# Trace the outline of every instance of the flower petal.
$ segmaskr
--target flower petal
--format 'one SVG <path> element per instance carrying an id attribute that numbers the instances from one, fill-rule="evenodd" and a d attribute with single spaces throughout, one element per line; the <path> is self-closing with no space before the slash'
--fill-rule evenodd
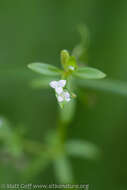
<path id="1" fill-rule="evenodd" d="M 62 96 L 58 96 L 57 98 L 58 102 L 60 102 L 64 101 L 64 98 Z"/>
<path id="2" fill-rule="evenodd" d="M 58 84 L 60 87 L 64 87 L 66 84 L 66 80 L 60 80 L 59 82 L 58 80 Z"/>
<path id="3" fill-rule="evenodd" d="M 57 94 L 61 94 L 63 92 L 63 88 L 61 87 L 56 87 L 55 90 Z"/>
<path id="4" fill-rule="evenodd" d="M 69 66 L 69 69 L 73 71 L 75 68 L 73 66 Z"/>
<path id="5" fill-rule="evenodd" d="M 65 101 L 69 102 L 71 100 L 69 92 L 64 92 L 64 95 Z"/>
<path id="6" fill-rule="evenodd" d="M 66 98 L 70 98 L 70 96 L 69 92 L 64 92 L 65 99 Z"/>
<path id="7" fill-rule="evenodd" d="M 57 86 L 57 81 L 52 81 L 48 84 L 53 88 L 56 88 Z"/>

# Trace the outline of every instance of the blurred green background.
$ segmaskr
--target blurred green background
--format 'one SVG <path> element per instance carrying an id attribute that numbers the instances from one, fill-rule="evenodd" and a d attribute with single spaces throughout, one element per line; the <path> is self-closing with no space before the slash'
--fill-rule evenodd
<path id="1" fill-rule="evenodd" d="M 58 66 L 60 62 L 59 56 L 61 49 L 67 49 L 71 52 L 75 45 L 79 43 L 80 39 L 77 29 L 80 24 L 86 24 L 90 32 L 90 45 L 88 51 L 89 65 L 97 68 L 105 72 L 109 78 L 127 82 L 127 1 L 101 0 L 43 0 L 24 0 L 20 1 L 14 0 L 1 0 L 0 3 L 0 92 L 0 115 L 6 118 L 11 124 L 11 129 L 21 131 L 26 139 L 32 141 L 41 143 L 45 137 L 46 133 L 51 129 L 55 130 L 58 114 L 58 107 L 54 95 L 51 90 L 40 90 L 32 89 L 29 84 L 31 80 L 39 76 L 27 68 L 27 64 L 31 62 L 44 62 Z M 77 107 L 74 119 L 69 126 L 69 138 L 86 140 L 95 143 L 102 150 L 103 154 L 102 158 L 97 162 L 72 157 L 71 162 L 75 178 L 78 184 L 89 183 L 91 190 L 98 189 L 124 190 L 127 189 L 127 127 L 127 118 L 126 114 L 127 108 L 127 97 L 122 97 L 117 95 L 104 92 L 96 92 L 90 91 L 91 96 L 96 96 L 96 101 L 94 105 L 90 106 L 77 98 Z M 21 180 L 20 173 L 20 169 L 24 167 L 24 163 L 28 162 L 32 159 L 29 155 L 25 158 L 16 160 L 8 155 L 4 155 L 1 149 L 0 164 L 0 183 L 24 183 L 29 181 L 33 183 L 57 183 L 53 170 L 52 164 L 43 172 L 41 172 L 34 178 L 25 182 Z M 85 89 L 83 95 L 90 92 Z"/>

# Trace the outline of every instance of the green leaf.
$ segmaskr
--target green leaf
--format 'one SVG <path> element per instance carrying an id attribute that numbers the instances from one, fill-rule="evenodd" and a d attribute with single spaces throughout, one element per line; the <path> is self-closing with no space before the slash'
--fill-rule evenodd
<path id="1" fill-rule="evenodd" d="M 127 83 L 122 81 L 112 80 L 107 79 L 105 80 L 106 79 L 102 80 L 84 80 L 84 81 L 80 79 L 72 81 L 80 87 L 83 87 L 84 88 L 93 90 L 102 91 L 109 93 L 113 93 L 117 95 L 121 95 L 122 96 L 127 97 Z"/>
<path id="2" fill-rule="evenodd" d="M 72 184 L 73 182 L 73 176 L 71 167 L 70 163 L 68 159 L 65 155 L 60 155 L 54 160 L 54 164 L 55 174 L 57 179 L 60 184 Z"/>
<path id="3" fill-rule="evenodd" d="M 7 152 L 15 157 L 17 157 L 21 156 L 22 152 L 22 146 L 20 140 L 20 139 L 14 131 L 12 131 L 10 124 L 5 118 L 1 117 L 0 118 L 0 139 L 2 143 L 3 141 L 4 149 L 4 150 L 8 151 Z"/>
<path id="4" fill-rule="evenodd" d="M 54 66 L 48 64 L 42 63 L 32 63 L 28 65 L 28 69 L 29 68 L 34 71 L 41 74 L 49 76 L 56 76 L 60 75 L 60 71 L 61 73 L 60 69 Z"/>
<path id="5" fill-rule="evenodd" d="M 97 146 L 89 142 L 78 140 L 73 140 L 69 141 L 66 145 L 66 150 L 69 155 L 80 157 L 87 159 L 91 159 L 93 160 L 99 158 L 100 154 L 100 152 Z"/>
<path id="6" fill-rule="evenodd" d="M 7 138 L 11 138 L 12 134 L 12 133 L 9 122 L 3 117 L 0 117 L 0 139 L 4 141 L 5 139 L 5 141 L 9 139 Z"/>
<path id="7" fill-rule="evenodd" d="M 75 71 L 76 68 L 77 70 L 77 66 L 76 59 L 74 56 L 70 56 L 68 62 L 67 61 L 68 67 L 68 69 L 71 70 L 70 68 L 73 67 Z M 73 70 L 72 69 L 72 71 L 73 71 Z"/>
<path id="8" fill-rule="evenodd" d="M 29 163 L 28 167 L 27 167 L 23 173 L 23 179 L 27 180 L 28 178 L 28 180 L 33 178 L 37 176 L 39 173 L 43 172 L 50 163 L 52 158 L 51 157 L 49 153 L 45 151 L 44 151 L 39 154 L 41 155 L 39 155 L 34 159 L 30 162 Z"/>
<path id="9" fill-rule="evenodd" d="M 80 78 L 85 79 L 100 79 L 105 77 L 107 75 L 105 74 L 99 70 L 94 68 L 88 67 L 81 67 L 79 68 L 75 71 L 73 75 Z"/>

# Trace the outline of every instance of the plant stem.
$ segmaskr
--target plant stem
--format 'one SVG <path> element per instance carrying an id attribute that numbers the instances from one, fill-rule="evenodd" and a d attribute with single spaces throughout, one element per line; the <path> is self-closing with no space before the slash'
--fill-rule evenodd
<path id="1" fill-rule="evenodd" d="M 65 143 L 67 136 L 67 130 L 68 124 L 64 123 L 61 119 L 59 119 L 58 124 L 58 132 L 60 143 L 63 144 Z"/>

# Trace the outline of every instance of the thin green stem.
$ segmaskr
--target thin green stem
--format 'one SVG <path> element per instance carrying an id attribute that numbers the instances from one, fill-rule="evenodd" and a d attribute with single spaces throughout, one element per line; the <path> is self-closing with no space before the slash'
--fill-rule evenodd
<path id="1" fill-rule="evenodd" d="M 65 143 L 67 136 L 67 130 L 68 124 L 64 123 L 61 119 L 59 119 L 58 124 L 58 130 L 57 128 L 58 132 L 59 138 L 61 144 L 63 145 Z"/>

